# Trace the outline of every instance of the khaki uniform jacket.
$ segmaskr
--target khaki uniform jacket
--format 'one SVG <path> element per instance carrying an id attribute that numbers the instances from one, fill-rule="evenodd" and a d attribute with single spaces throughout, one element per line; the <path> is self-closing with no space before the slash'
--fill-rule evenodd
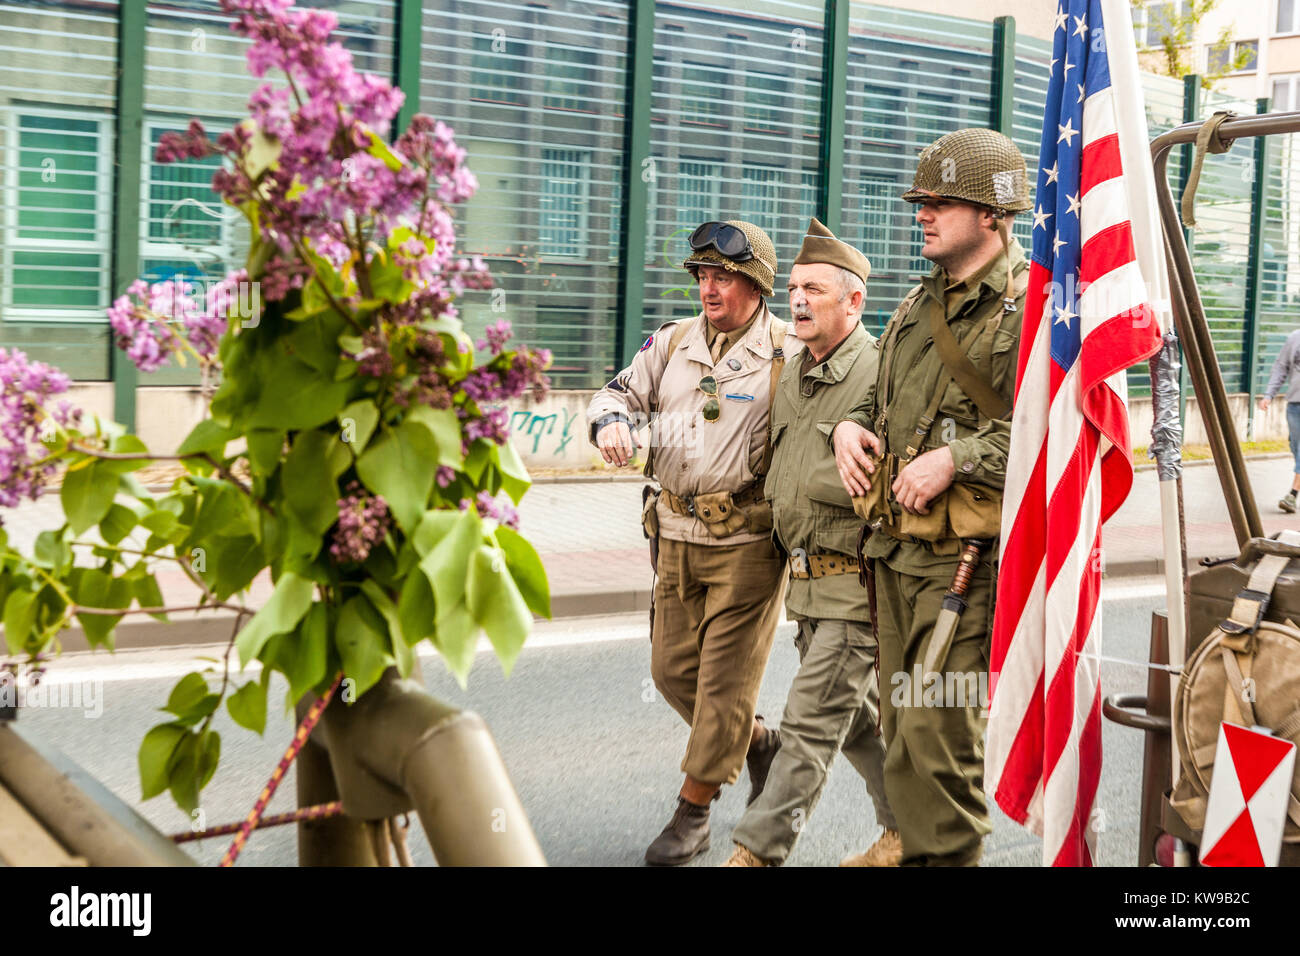
<path id="1" fill-rule="evenodd" d="M 876 383 L 878 348 L 874 339 L 860 324 L 827 360 L 801 375 L 803 358 L 785 364 L 772 413 L 773 460 L 765 491 L 773 509 L 775 535 L 787 553 L 801 547 L 809 554 L 836 553 L 851 557 L 856 555 L 856 543 L 862 524 L 839 477 L 829 439 L 834 428 Z M 867 595 L 855 572 L 812 579 L 790 579 L 786 600 L 788 611 L 800 617 L 868 622 L 870 617 Z"/>
<path id="2" fill-rule="evenodd" d="M 676 322 L 664 324 L 641 348 L 632 363 L 593 397 L 587 415 L 590 441 L 594 444 L 597 427 L 616 417 L 626 420 L 635 428 L 645 425 L 655 413 L 650 439 L 654 476 L 663 488 L 680 497 L 724 491 L 739 492 L 757 479 L 768 439 L 772 350 L 770 323 L 774 317 L 764 301 L 748 332 L 714 366 L 706 337 L 703 313 L 688 321 L 693 324 L 670 359 L 668 349 Z M 706 545 L 733 545 L 769 538 L 770 530 L 742 531 L 724 538 L 713 537 L 698 518 L 676 514 L 661 497 L 657 506 L 660 534 L 665 538 Z M 706 374 L 718 380 L 719 419 L 708 423 L 700 413 L 709 397 L 697 387 Z M 790 330 L 783 346 L 787 366 L 793 361 L 801 343 Z"/>
<path id="3" fill-rule="evenodd" d="M 949 326 L 960 342 L 974 326 L 1001 312 L 1008 262 L 1000 250 L 982 276 L 970 283 L 966 295 L 949 306 L 944 301 L 949 278 L 938 266 L 920 284 L 920 295 L 907 310 L 905 299 L 882 334 L 877 386 L 847 417 L 875 433 L 880 401 L 886 393 L 884 379 L 887 367 L 891 379 L 882 450 L 903 457 L 914 430 L 933 398 L 942 376 L 948 377 L 929 333 L 927 316 L 935 301 L 944 307 Z M 956 481 L 1003 489 L 1010 443 L 1011 413 L 1000 419 L 985 419 L 972 399 L 953 381 L 949 381 L 929 436 L 919 453 L 946 445 L 952 450 Z M 1025 297 L 1022 293 L 1017 299 L 1015 311 L 1005 313 L 996 332 L 982 335 L 967 355 L 976 368 L 1010 406 L 1013 396 Z M 917 575 L 950 575 L 959 561 L 955 554 L 937 555 L 924 541 L 903 542 L 879 532 L 872 535 L 864 552 L 868 557 L 883 558 L 896 571 Z M 1022 247 L 1014 239 L 1011 244 L 1011 269 L 1016 275 L 1028 266 Z M 996 543 L 984 556 L 984 563 L 993 563 L 997 553 Z M 896 517 L 902 509 L 889 495 Z M 895 353 L 891 364 L 888 351 Z"/>

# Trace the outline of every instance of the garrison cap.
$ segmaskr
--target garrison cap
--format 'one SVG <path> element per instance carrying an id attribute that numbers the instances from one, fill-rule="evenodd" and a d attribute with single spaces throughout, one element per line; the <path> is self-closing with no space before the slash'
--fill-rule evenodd
<path id="1" fill-rule="evenodd" d="M 753 280 L 762 296 L 771 298 L 778 264 L 772 240 L 764 230 L 751 223 L 730 219 L 727 224 L 740 230 L 748 240 L 754 257 L 742 262 L 736 262 L 718 252 L 716 248 L 710 247 L 700 251 L 693 251 L 683 264 L 683 268 L 698 280 L 698 265 L 719 265 L 729 271 L 738 272 Z"/>
<path id="2" fill-rule="evenodd" d="M 798 254 L 794 260 L 795 265 L 802 264 L 825 263 L 840 267 L 858 276 L 866 284 L 872 267 L 866 256 L 855 248 L 840 240 L 822 223 L 814 217 L 811 221 Z"/>

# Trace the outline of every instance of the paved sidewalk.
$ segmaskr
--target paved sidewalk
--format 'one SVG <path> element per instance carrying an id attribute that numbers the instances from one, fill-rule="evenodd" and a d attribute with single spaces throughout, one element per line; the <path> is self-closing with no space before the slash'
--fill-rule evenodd
<path id="1" fill-rule="evenodd" d="M 528 491 L 521 505 L 521 529 L 542 555 L 550 580 L 555 617 L 613 613 L 648 609 L 652 580 L 647 546 L 639 524 L 642 482 L 611 475 L 615 480 L 576 479 L 539 482 Z M 1107 577 L 1157 574 L 1163 570 L 1158 480 L 1154 469 L 1139 471 L 1129 499 L 1103 530 L 1104 567 Z M 1202 558 L 1231 556 L 1238 551 L 1213 464 L 1196 462 L 1184 469 L 1184 496 L 1189 564 Z M 175 615 L 171 624 L 131 619 L 117 630 L 117 646 L 213 642 L 229 637 L 233 615 Z M 1267 535 L 1288 528 L 1300 530 L 1300 516 L 1281 514 L 1275 503 L 1290 485 L 1292 464 L 1289 457 L 1252 458 L 1247 465 Z M 56 493 L 16 509 L 0 509 L 10 542 L 28 553 L 39 531 L 57 526 L 61 519 Z M 194 602 L 198 592 L 180 571 L 159 571 L 160 586 L 169 605 Z M 270 580 L 258 579 L 251 590 L 249 604 L 259 606 L 270 592 Z M 66 649 L 80 649 L 79 633 L 64 641 Z"/>

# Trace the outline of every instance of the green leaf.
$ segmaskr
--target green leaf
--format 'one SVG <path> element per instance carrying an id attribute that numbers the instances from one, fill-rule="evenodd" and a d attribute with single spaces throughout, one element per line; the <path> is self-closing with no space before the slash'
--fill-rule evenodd
<path id="1" fill-rule="evenodd" d="M 435 630 L 435 607 L 432 589 L 427 577 L 422 573 L 415 573 L 407 576 L 403 583 L 398 602 L 398 611 L 403 639 L 412 646 L 427 637 L 432 637 Z"/>
<path id="2" fill-rule="evenodd" d="M 480 482 L 484 470 L 494 458 L 493 451 L 497 448 L 495 444 L 481 438 L 475 440 L 470 446 L 469 452 L 464 461 L 462 469 L 472 482 L 476 484 Z"/>
<path id="3" fill-rule="evenodd" d="M 120 504 L 114 503 L 99 524 L 99 532 L 104 541 L 111 545 L 116 545 L 126 537 L 139 523 L 139 518 L 132 509 Z"/>
<path id="4" fill-rule="evenodd" d="M 462 513 L 454 510 L 439 509 L 426 511 L 411 538 L 415 552 L 422 558 L 462 519 Z"/>
<path id="5" fill-rule="evenodd" d="M 184 541 L 190 548 L 196 545 L 207 546 L 214 538 L 247 536 L 257 531 L 256 515 L 252 512 L 249 498 L 226 480 L 192 476 L 190 480 L 194 482 L 200 493 L 199 501 L 193 525 Z"/>
<path id="6" fill-rule="evenodd" d="M 368 444 L 378 422 L 378 409 L 373 400 L 367 398 L 350 403 L 339 413 L 338 420 L 340 425 L 342 441 L 346 443 L 355 456 L 359 456 Z"/>
<path id="7" fill-rule="evenodd" d="M 413 668 L 415 658 L 410 646 L 403 633 L 400 614 L 397 606 L 380 585 L 374 579 L 364 581 L 360 589 L 373 606 L 382 616 L 387 624 L 390 637 L 390 644 L 400 676 L 404 678 L 410 675 Z"/>
<path id="8" fill-rule="evenodd" d="M 8 597 L 5 603 L 3 612 L 4 636 L 10 654 L 18 654 L 25 645 L 35 626 L 36 620 L 36 592 L 27 590 L 14 590 Z"/>
<path id="9" fill-rule="evenodd" d="M 275 589 L 265 605 L 256 614 L 240 633 L 236 641 L 240 656 L 241 667 L 246 666 L 260 651 L 270 637 L 289 631 L 301 620 L 311 605 L 315 584 L 309 579 L 301 577 L 292 572 L 285 572 L 276 583 Z"/>
<path id="10" fill-rule="evenodd" d="M 326 677 L 329 639 L 329 610 L 325 604 L 314 604 L 293 634 L 286 635 L 276 660 L 276 666 L 285 674 L 290 686 L 290 698 L 294 703 Z"/>
<path id="11" fill-rule="evenodd" d="M 192 553 L 196 550 L 202 551 L 205 570 L 200 573 L 219 600 L 225 600 L 233 594 L 246 588 L 267 563 L 261 545 L 255 537 L 243 536 L 235 538 L 216 538 L 202 549 L 191 549 L 191 559 L 198 557 Z"/>
<path id="12" fill-rule="evenodd" d="M 282 476 L 283 499 L 288 512 L 311 537 L 318 537 L 338 520 L 338 476 L 345 470 L 351 457 L 337 437 L 320 430 L 299 432 L 283 467 Z"/>
<path id="13" fill-rule="evenodd" d="M 408 534 L 413 532 L 425 510 L 436 472 L 436 448 L 428 429 L 405 420 L 395 428 L 385 430 L 357 460 L 356 467 L 358 475 L 369 490 L 384 497 L 398 526 Z"/>
<path id="14" fill-rule="evenodd" d="M 437 609 L 439 630 L 443 615 L 460 603 L 464 596 L 470 557 L 482 541 L 482 523 L 476 511 L 471 509 L 458 514 L 448 531 L 421 560 L 420 566 L 433 588 Z"/>
<path id="15" fill-rule="evenodd" d="M 426 405 L 419 405 L 409 412 L 406 419 L 425 428 L 433 438 L 437 448 L 438 464 L 455 468 L 460 468 L 464 459 L 461 450 L 462 434 L 459 420 L 452 409 L 435 409 Z"/>
<path id="16" fill-rule="evenodd" d="M 476 651 L 478 628 L 465 601 L 461 600 L 445 613 L 439 607 L 435 644 L 452 674 L 456 677 L 463 689 L 466 685 L 466 679 L 472 666 Z"/>
<path id="17" fill-rule="evenodd" d="M 63 576 L 72 565 L 72 549 L 60 533 L 47 530 L 39 533 L 33 547 L 33 564 L 53 571 L 55 576 Z"/>
<path id="18" fill-rule="evenodd" d="M 335 637 L 335 645 L 342 661 L 345 675 L 356 682 L 356 697 L 360 697 L 377 682 L 385 669 L 394 664 L 383 619 L 366 598 L 358 595 L 349 599 L 340 610 Z"/>
<path id="19" fill-rule="evenodd" d="M 95 464 L 104 472 L 115 475 L 123 475 L 140 469 L 151 463 L 147 458 L 137 458 L 124 460 L 102 459 Z M 148 448 L 138 436 L 131 434 L 122 434 L 114 438 L 109 445 L 109 451 L 116 454 L 139 454 L 148 452 Z"/>
<path id="20" fill-rule="evenodd" d="M 198 735 L 186 731 L 176 744 L 167 767 L 168 785 L 174 801 L 185 813 L 191 813 L 198 805 L 198 787 L 199 765 Z"/>
<path id="21" fill-rule="evenodd" d="M 96 461 L 88 466 L 65 474 L 60 496 L 64 511 L 73 533 L 78 536 L 95 525 L 106 515 L 116 494 L 118 482 L 116 474 L 102 461 Z"/>
<path id="22" fill-rule="evenodd" d="M 507 443 L 498 447 L 498 464 L 502 482 L 502 487 L 517 505 L 520 501 L 523 495 L 531 484 L 531 478 L 526 467 L 511 443 Z"/>
<path id="23" fill-rule="evenodd" d="M 173 689 L 166 704 L 163 709 L 175 715 L 178 723 L 187 726 L 192 726 L 205 718 L 213 712 L 220 702 L 220 695 L 211 693 L 206 680 L 201 673 L 192 672 L 184 676 Z"/>
<path id="24" fill-rule="evenodd" d="M 247 451 L 250 463 L 250 469 L 254 475 L 268 476 L 273 473 L 279 465 L 285 437 L 285 432 L 274 429 L 251 429 L 247 435 Z"/>
<path id="25" fill-rule="evenodd" d="M 215 730 L 209 729 L 204 734 L 198 746 L 200 754 L 198 765 L 198 789 L 202 790 L 212 778 L 219 763 L 220 755 L 220 736 Z"/>
<path id="26" fill-rule="evenodd" d="M 401 169 L 404 164 L 402 158 L 391 149 L 384 139 L 372 130 L 367 130 L 370 136 L 371 144 L 365 151 L 371 155 L 381 160 L 389 170 L 395 172 Z"/>
<path id="27" fill-rule="evenodd" d="M 226 699 L 227 707 L 232 718 L 236 723 L 260 735 L 264 732 L 267 713 L 267 701 L 266 688 L 252 680 Z"/>
<path id="28" fill-rule="evenodd" d="M 132 589 L 138 607 L 143 608 L 164 606 L 164 600 L 155 575 L 151 573 L 145 573 L 132 582 Z M 166 614 L 157 613 L 149 615 L 157 620 L 164 621 L 168 620 Z"/>
<path id="29" fill-rule="evenodd" d="M 179 456 L 203 453 L 208 453 L 219 459 L 223 458 L 226 444 L 240 435 L 236 430 L 221 425 L 211 419 L 204 419 L 195 426 L 176 451 Z"/>
<path id="30" fill-rule="evenodd" d="M 549 619 L 551 615 L 549 583 L 543 562 L 531 543 L 516 531 L 500 525 L 495 532 L 495 537 L 503 552 L 509 572 L 526 604 L 533 613 Z"/>
<path id="31" fill-rule="evenodd" d="M 527 607 L 507 570 L 504 556 L 496 549 L 482 544 L 475 552 L 470 562 L 467 586 L 467 604 L 474 619 L 485 631 L 501 662 L 504 672 L 508 676 L 529 633 L 532 619 Z"/>
<path id="32" fill-rule="evenodd" d="M 78 605 L 89 608 L 118 609 L 124 610 L 130 606 L 134 593 L 132 582 L 114 577 L 106 571 L 94 568 L 76 568 L 68 579 L 70 595 Z M 106 645 L 112 647 L 111 634 L 121 619 L 121 615 L 110 615 L 78 613 L 77 618 L 91 647 Z"/>
<path id="33" fill-rule="evenodd" d="M 141 784 L 141 800 L 149 800 L 168 788 L 168 768 L 177 745 L 188 734 L 184 727 L 175 723 L 167 723 L 155 726 L 146 733 L 138 753 L 138 762 Z"/>

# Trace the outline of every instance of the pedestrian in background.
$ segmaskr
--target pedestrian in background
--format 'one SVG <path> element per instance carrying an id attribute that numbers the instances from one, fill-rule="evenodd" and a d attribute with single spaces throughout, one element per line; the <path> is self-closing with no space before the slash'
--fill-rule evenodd
<path id="1" fill-rule="evenodd" d="M 768 439 L 771 396 L 787 350 L 798 348 L 798 340 L 763 302 L 772 295 L 777 263 L 773 242 L 762 229 L 745 221 L 704 222 L 690 235 L 691 254 L 682 265 L 697 281 L 703 311 L 692 319 L 666 324 L 647 340 L 631 364 L 594 396 L 587 413 L 591 439 L 607 463 L 624 467 L 635 455 L 634 428 L 649 419 L 652 433 L 645 472 L 662 486 L 643 511 L 647 534 L 658 539 L 650 669 L 657 689 L 692 729 L 681 768 L 686 776 L 671 820 L 645 852 L 651 865 L 681 865 L 709 848 L 709 805 L 748 762 L 751 801 L 761 792 L 781 737 L 755 716 L 755 706 L 779 616 L 784 568 L 771 537 L 772 519 L 763 491 L 771 455 Z"/>
<path id="2" fill-rule="evenodd" d="M 1297 494 L 1300 489 L 1300 329 L 1290 333 L 1276 359 L 1265 393 L 1257 399 L 1258 409 L 1266 412 L 1272 400 L 1285 386 L 1287 406 L 1286 414 L 1290 447 L 1294 465 L 1293 469 L 1294 475 L 1291 488 L 1278 502 L 1279 508 L 1286 513 L 1295 513 Z"/>
<path id="3" fill-rule="evenodd" d="M 846 865 L 879 866 L 898 865 L 902 847 L 884 789 L 884 742 L 880 732 L 877 651 L 867 591 L 859 581 L 857 542 L 863 524 L 840 480 L 827 435 L 875 383 L 878 352 L 875 340 L 860 324 L 871 264 L 861 252 L 838 239 L 818 220 L 812 219 L 788 282 L 791 320 L 803 347 L 783 369 L 772 411 L 772 467 L 766 486 L 777 540 L 788 557 L 787 613 L 797 624 L 795 643 L 801 659 L 780 725 L 781 743 L 762 794 L 747 808 L 732 837 L 737 847 L 726 866 L 764 866 L 784 863 L 821 796 L 836 755 L 842 751 L 865 782 L 882 835 L 870 849 L 845 861 Z"/>

